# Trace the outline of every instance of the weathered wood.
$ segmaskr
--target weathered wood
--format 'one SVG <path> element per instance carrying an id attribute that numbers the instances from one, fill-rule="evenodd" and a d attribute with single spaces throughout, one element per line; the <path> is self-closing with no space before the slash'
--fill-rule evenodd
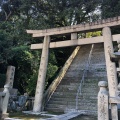
<path id="1" fill-rule="evenodd" d="M 109 120 L 109 111 L 108 98 L 108 93 L 107 86 L 108 86 L 106 81 L 100 81 L 98 85 L 99 85 L 100 89 L 100 90 L 98 94 L 98 120 Z"/>
<path id="2" fill-rule="evenodd" d="M 42 109 L 42 102 L 44 89 L 45 83 L 46 74 L 47 70 L 48 59 L 49 47 L 50 37 L 49 36 L 45 36 L 44 39 L 43 47 L 42 52 L 40 66 L 38 76 L 37 87 L 36 88 L 35 99 L 34 103 L 33 112 L 40 112 Z"/>
<path id="3" fill-rule="evenodd" d="M 115 63 L 111 62 L 110 57 L 110 55 L 109 54 L 114 52 L 113 50 L 113 46 L 112 42 L 113 40 L 110 29 L 109 27 L 105 27 L 104 29 L 103 27 L 103 36 L 104 44 L 105 54 L 106 64 L 107 76 L 108 80 L 109 92 L 110 97 L 116 97 L 117 85 L 118 84 L 117 81 L 117 73 Z M 118 117 L 117 104 L 111 104 L 111 110 L 112 120 L 118 120 Z"/>
<path id="4" fill-rule="evenodd" d="M 74 25 L 65 27 L 54 28 L 50 29 L 40 30 L 27 30 L 27 33 L 33 34 L 33 37 L 40 37 L 48 35 L 56 35 L 61 34 L 72 33 L 76 32 L 89 31 L 96 30 L 100 30 L 104 27 L 108 27 L 107 26 L 111 27 L 120 26 L 120 17 L 117 17 L 113 18 L 104 20 L 98 21 L 96 25 L 96 22 L 89 23 L 83 24 Z"/>
<path id="5" fill-rule="evenodd" d="M 86 38 L 82 39 L 76 39 L 72 40 L 74 39 L 70 40 L 57 42 L 51 42 L 49 47 L 52 48 L 64 47 L 73 46 L 83 45 L 87 44 L 100 43 L 105 42 L 103 40 L 103 36 L 101 36 L 99 37 Z M 32 44 L 31 47 L 31 49 L 42 49 L 43 48 L 43 44 Z M 116 34 L 118 35 L 113 35 L 113 41 L 117 41 L 120 40 L 120 34 Z"/>

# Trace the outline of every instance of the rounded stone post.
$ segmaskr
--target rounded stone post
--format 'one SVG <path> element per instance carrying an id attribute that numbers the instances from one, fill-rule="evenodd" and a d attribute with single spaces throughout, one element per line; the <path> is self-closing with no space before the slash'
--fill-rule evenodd
<path id="1" fill-rule="evenodd" d="M 3 100 L 2 105 L 2 116 L 3 118 L 8 116 L 7 111 L 8 103 L 10 94 L 9 93 L 9 85 L 8 84 L 4 86 L 4 90 L 3 93 L 5 93 L 5 97 L 4 95 L 2 102 Z"/>
<path id="2" fill-rule="evenodd" d="M 98 120 L 109 120 L 109 111 L 108 98 L 109 100 L 108 95 L 108 90 L 107 89 L 108 85 L 106 81 L 100 81 L 98 84 L 98 85 L 100 88 L 100 90 L 98 94 Z"/>

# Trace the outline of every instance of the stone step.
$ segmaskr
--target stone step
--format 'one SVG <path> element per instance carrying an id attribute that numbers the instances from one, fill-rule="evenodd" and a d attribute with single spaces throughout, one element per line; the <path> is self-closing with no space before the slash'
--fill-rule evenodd
<path id="1" fill-rule="evenodd" d="M 77 88 L 79 85 L 80 87 L 81 81 L 77 82 L 73 83 L 75 82 L 70 82 L 69 80 L 64 82 L 63 82 L 59 84 L 61 86 L 59 87 L 58 85 L 58 88 L 67 88 L 65 87 L 69 88 L 73 87 L 73 88 Z M 85 87 L 88 86 L 92 86 L 92 85 L 98 87 L 98 85 L 99 81 L 83 81 L 85 82 L 81 84 Z M 104 80 L 105 81 L 104 79 L 99 80 L 102 81 Z M 94 83 L 91 85 L 90 84 L 90 83 Z M 76 86 L 77 87 L 75 87 L 75 86 Z"/>
<path id="2" fill-rule="evenodd" d="M 94 68 L 96 69 L 90 68 L 89 71 L 91 72 L 87 72 L 87 69 L 86 72 L 85 77 L 90 78 L 88 77 L 93 77 L 98 76 L 98 75 L 99 73 L 100 75 L 103 74 L 105 76 L 107 76 L 107 74 L 106 70 L 99 68 Z M 67 77 L 73 78 L 71 77 L 75 78 L 73 77 L 78 78 L 79 78 L 83 76 L 84 71 L 82 70 L 77 70 L 79 71 L 75 70 L 77 71 L 71 71 L 67 72 L 64 78 Z M 103 76 L 99 76 L 100 77 L 101 77 Z"/>
<path id="3" fill-rule="evenodd" d="M 75 78 L 70 77 L 66 77 L 62 79 L 64 80 L 60 82 L 62 83 L 67 82 L 75 82 L 73 83 L 80 82 L 82 77 L 83 76 Z M 84 77 L 84 80 L 87 81 L 98 81 L 104 78 L 104 77 L 101 78 L 100 76 L 97 80 L 96 77 Z"/>
<path id="4" fill-rule="evenodd" d="M 75 88 L 74 88 L 71 86 L 68 87 L 70 88 L 66 87 L 68 88 L 63 87 L 65 88 L 61 87 L 59 87 L 58 90 L 57 88 L 55 92 L 66 92 L 77 93 L 78 88 L 79 86 Z M 99 88 L 97 87 L 91 87 L 89 88 L 83 85 L 82 87 L 82 91 L 85 92 L 99 91 Z"/>
<path id="5" fill-rule="evenodd" d="M 99 77 L 107 76 L 107 72 L 105 70 L 97 69 L 95 70 L 91 70 L 91 73 L 87 73 L 87 76 L 85 76 L 89 78 L 90 77 L 95 77 L 99 76 Z M 76 77 L 74 78 L 78 77 L 79 77 L 79 78 L 83 76 L 83 70 L 82 72 L 80 71 L 81 72 L 75 71 L 73 72 L 67 72 L 65 76 L 66 77 Z M 99 74 L 100 74 L 101 75 L 99 75 Z M 101 76 L 102 75 L 104 76 Z"/>
<path id="6" fill-rule="evenodd" d="M 83 77 L 81 76 L 72 77 L 68 76 L 65 76 L 61 82 L 66 80 L 70 80 L 73 81 L 73 80 L 77 81 L 81 79 Z M 85 75 L 85 79 L 96 80 L 103 79 L 107 77 L 108 76 L 102 76 L 97 78 L 93 76 L 88 76 L 86 77 Z"/>
<path id="7" fill-rule="evenodd" d="M 77 66 L 70 67 L 67 71 L 68 72 L 75 72 L 75 71 L 79 73 L 82 73 L 84 69 L 85 71 L 87 64 L 83 65 L 84 64 L 80 65 L 77 64 Z M 88 67 L 88 71 L 89 73 L 92 69 L 93 72 L 100 70 L 106 72 L 106 66 L 102 66 L 101 64 L 101 66 L 96 64 L 90 64 Z M 78 66 L 79 66 L 79 67 L 78 68 Z"/>
<path id="8" fill-rule="evenodd" d="M 76 104 L 72 105 L 60 105 L 52 104 L 48 104 L 46 107 L 46 109 L 50 108 L 48 109 L 52 108 L 51 109 L 55 108 L 56 109 L 57 108 L 62 110 L 62 108 L 64 112 L 66 109 L 75 109 L 76 108 Z M 93 104 L 89 103 L 90 104 L 78 105 L 78 110 L 97 110 L 97 104 Z"/>
<path id="9" fill-rule="evenodd" d="M 89 71 L 87 72 L 92 71 L 94 72 L 92 73 L 97 72 L 101 72 L 99 71 L 104 72 L 106 73 L 106 66 L 98 66 L 94 64 L 91 64 L 88 69 Z M 79 73 L 83 73 L 83 72 L 86 68 L 86 66 L 87 64 L 83 65 L 79 65 L 79 68 L 75 67 L 70 68 L 66 71 L 69 73 L 75 73 L 75 72 Z"/>
<path id="10" fill-rule="evenodd" d="M 89 84 L 93 85 L 97 85 L 99 81 L 97 80 L 84 80 L 84 86 Z M 68 85 L 72 86 L 76 86 L 74 85 L 79 86 L 81 82 L 81 79 L 80 81 L 76 83 L 77 82 L 73 83 L 75 82 L 72 83 L 72 82 Z"/>
<path id="11" fill-rule="evenodd" d="M 56 97 L 52 97 L 49 101 L 49 102 L 52 101 L 69 101 L 67 102 L 71 101 L 75 101 L 76 99 L 76 97 L 71 97 L 69 96 L 65 98 L 63 97 L 64 98 L 58 97 L 54 98 Z M 86 100 L 96 101 L 97 100 L 97 96 L 89 96 L 91 97 L 87 96 L 80 96 L 82 97 L 78 96 L 78 99 L 79 101 Z"/>
<path id="12" fill-rule="evenodd" d="M 58 113 L 64 113 L 65 110 L 61 108 L 53 108 L 45 107 L 45 109 L 44 110 L 51 113 L 51 112 Z"/>
<path id="13" fill-rule="evenodd" d="M 83 90 L 81 90 L 84 96 L 84 93 L 89 93 L 87 94 L 91 93 L 94 94 L 95 93 L 96 95 L 96 91 L 98 95 L 99 89 L 91 89 L 85 88 L 87 89 L 83 88 L 81 89 Z"/>
<path id="14" fill-rule="evenodd" d="M 59 86 L 58 90 L 57 88 L 56 91 L 53 93 L 56 95 L 65 95 L 72 96 L 77 94 L 77 89 L 78 91 L 79 86 L 75 85 L 77 86 L 72 86 L 68 85 L 70 86 L 66 85 L 68 86 Z M 98 85 L 94 85 L 88 84 L 90 85 L 86 84 L 84 85 L 82 85 L 82 89 L 80 90 L 82 90 L 82 94 L 85 95 L 89 95 L 93 94 L 97 95 L 99 90 L 98 86 L 97 88 L 96 86 Z"/>
<path id="15" fill-rule="evenodd" d="M 63 80 L 60 84 L 60 85 L 65 84 L 67 83 L 68 85 L 71 84 L 79 84 L 80 83 L 82 78 L 78 78 L 80 79 L 63 79 Z M 85 78 L 84 77 L 84 82 L 87 83 L 95 83 L 96 82 L 97 83 L 101 80 L 103 80 L 103 78 L 96 79 L 90 78 L 89 79 Z"/>
<path id="16" fill-rule="evenodd" d="M 68 72 L 76 72 L 74 71 L 80 72 L 84 72 L 82 71 L 86 68 L 87 64 L 88 63 L 82 64 L 80 62 L 80 65 L 78 64 L 77 63 L 75 67 L 75 65 L 70 67 L 68 70 Z M 103 71 L 106 71 L 106 66 L 105 65 L 95 64 L 91 63 L 88 67 L 89 72 L 91 69 L 90 69 L 91 67 L 93 71 L 97 71 L 95 70 L 100 69 Z M 78 68 L 78 66 L 79 66 L 79 67 Z"/>
<path id="17" fill-rule="evenodd" d="M 72 83 L 70 86 L 70 84 L 68 85 L 64 84 L 66 85 L 62 84 L 58 87 L 58 89 L 67 90 L 67 89 L 70 90 L 77 90 L 81 84 L 81 83 L 74 83 L 76 84 Z M 90 88 L 91 90 L 96 89 L 98 88 L 99 90 L 98 83 L 98 82 L 94 83 L 90 83 L 92 84 L 88 83 L 82 83 L 82 89 L 83 88 Z"/>
<path id="18" fill-rule="evenodd" d="M 74 95 L 69 96 L 67 95 L 54 95 L 50 98 L 53 99 L 56 97 L 56 98 L 67 99 L 65 100 L 71 99 L 75 100 L 77 95 L 76 94 Z M 91 95 L 93 94 L 89 95 L 86 95 L 82 94 L 84 95 L 79 95 L 78 98 L 81 99 L 96 99 L 97 97 L 97 95 Z"/>
<path id="19" fill-rule="evenodd" d="M 81 79 L 77 80 L 72 80 L 74 81 L 69 80 L 63 81 L 59 84 L 62 85 L 64 85 L 62 86 L 66 85 L 66 86 L 71 85 L 73 86 L 78 85 L 81 83 Z M 100 81 L 104 79 L 97 80 L 91 79 L 84 79 L 85 86 L 87 84 L 92 84 L 90 85 L 96 84 L 94 85 L 98 84 L 99 80 Z M 67 83 L 65 82 L 69 83 L 67 85 L 63 83 Z"/>
<path id="20" fill-rule="evenodd" d="M 66 101 L 61 100 L 63 101 L 57 100 L 57 101 L 53 99 L 54 100 L 51 100 L 47 103 L 52 104 L 62 104 L 62 105 L 75 104 L 76 103 L 76 99 L 71 99 L 73 100 L 67 99 L 66 100 Z M 86 99 L 78 99 L 78 103 L 82 103 L 80 104 L 85 103 L 85 104 L 89 103 L 93 103 L 97 104 L 97 98 L 96 100 L 94 99 L 88 99 L 90 100 Z"/>
<path id="21" fill-rule="evenodd" d="M 105 62 L 101 63 L 103 62 L 99 63 L 92 64 L 95 65 L 99 67 L 105 67 L 106 66 Z M 73 62 L 69 68 L 75 67 L 78 68 L 79 68 L 78 64 L 74 62 Z M 91 63 L 90 65 L 92 65 Z M 79 61 L 79 60 L 78 59 L 78 61 Z M 79 62 L 79 64 L 80 64 L 80 63 Z M 72 66 L 73 67 L 71 67 L 71 66 Z"/>
<path id="22" fill-rule="evenodd" d="M 63 95 L 68 96 L 74 96 L 78 93 L 77 92 L 73 93 L 68 92 L 70 91 L 66 92 L 56 92 L 56 90 L 53 94 L 53 96 L 65 96 Z M 98 92 L 94 91 L 91 92 L 91 91 L 87 92 L 82 92 L 82 96 L 87 96 L 94 95 L 94 96 L 98 95 Z"/>
<path id="23" fill-rule="evenodd" d="M 62 103 L 58 104 L 53 103 L 55 104 L 48 103 L 50 104 L 47 104 L 47 107 L 51 108 L 49 107 L 53 108 L 52 107 L 56 108 L 60 107 L 58 108 L 65 108 L 67 106 L 73 106 L 73 109 L 76 105 L 76 102 L 73 102 L 69 103 L 69 102 L 66 104 L 60 104 Z M 95 107 L 96 109 L 97 102 L 95 103 L 88 103 L 90 102 L 86 103 L 82 103 L 78 102 L 78 107 L 88 107 L 86 108 L 93 106 L 91 107 Z"/>
<path id="24" fill-rule="evenodd" d="M 72 109 L 73 110 L 75 110 L 75 106 L 74 108 L 72 107 L 73 108 L 70 107 L 68 108 L 63 108 L 65 109 L 61 108 L 63 109 L 59 108 L 45 108 L 45 111 L 57 113 L 65 113 L 63 112 L 68 111 Z M 97 111 L 97 108 L 87 109 L 85 109 L 81 107 L 82 108 L 78 108 L 78 110 L 84 110 Z M 97 113 L 97 112 L 96 111 L 96 113 Z"/>
<path id="25" fill-rule="evenodd" d="M 51 106 L 50 107 L 50 103 L 49 106 L 45 107 L 47 108 L 51 108 L 51 109 L 55 108 L 56 109 L 57 108 L 62 110 L 62 108 L 64 112 L 66 109 L 76 109 L 76 105 L 66 105 L 68 106 L 63 105 Z M 77 107 L 78 110 L 97 110 L 97 106 L 96 108 L 97 105 L 91 106 L 93 105 L 80 106 L 79 104 Z"/>
<path id="26" fill-rule="evenodd" d="M 51 97 L 50 101 L 75 101 L 76 99 L 76 97 L 75 97 L 71 99 L 70 98 L 72 97 L 69 96 L 65 98 L 63 97 Z M 89 97 L 89 100 L 87 96 L 80 96 L 79 95 L 78 100 L 84 100 L 82 101 L 86 100 L 97 101 L 97 96 L 92 97 L 94 96 Z"/>
<path id="27" fill-rule="evenodd" d="M 63 85 L 63 84 L 58 87 L 58 89 L 66 89 L 77 90 L 80 85 L 79 83 L 76 83 L 72 85 Z M 83 85 L 82 83 L 82 87 L 85 88 L 98 88 L 98 83 L 94 84 L 96 83 L 86 83 Z"/>

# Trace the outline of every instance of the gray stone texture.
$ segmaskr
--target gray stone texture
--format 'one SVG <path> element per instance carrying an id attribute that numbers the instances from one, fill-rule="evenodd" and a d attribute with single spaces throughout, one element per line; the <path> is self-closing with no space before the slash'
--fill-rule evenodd
<path id="1" fill-rule="evenodd" d="M 78 53 L 72 63 L 63 79 L 54 93 L 48 103 L 45 107 L 45 110 L 49 111 L 58 112 L 63 112 L 67 110 L 74 109 L 75 109 L 75 104 L 76 104 L 75 100 L 76 98 L 77 90 L 79 86 L 84 69 L 87 63 L 89 52 L 91 48 L 91 45 L 84 45 L 83 47 L 82 45 Z M 98 86 L 98 82 L 102 80 L 107 80 L 106 73 L 106 69 L 104 52 L 104 48 L 103 44 L 95 44 L 94 47 L 92 55 L 91 62 L 89 69 L 88 74 L 85 78 L 85 84 L 82 88 L 82 95 L 79 95 L 79 99 L 78 110 L 84 110 L 97 111 L 97 95 L 99 90 Z"/>
<path id="2" fill-rule="evenodd" d="M 108 88 L 107 90 L 108 85 L 106 81 L 100 81 L 98 85 L 100 88 L 100 90 L 98 94 L 98 120 L 109 120 L 109 105 L 108 100 L 109 102 L 108 92 Z"/>

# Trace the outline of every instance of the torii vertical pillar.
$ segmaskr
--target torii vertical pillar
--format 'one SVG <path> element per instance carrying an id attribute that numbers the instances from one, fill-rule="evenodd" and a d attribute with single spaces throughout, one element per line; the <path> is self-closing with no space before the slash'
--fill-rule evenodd
<path id="1" fill-rule="evenodd" d="M 47 70 L 48 60 L 49 49 L 50 37 L 49 36 L 45 36 L 44 39 L 42 51 L 41 59 L 39 71 L 38 76 L 37 84 L 36 88 L 35 99 L 33 108 L 33 112 L 41 112 L 42 108 L 42 102 L 44 89 L 45 83 L 46 74 Z"/>
<path id="2" fill-rule="evenodd" d="M 107 76 L 108 80 L 109 92 L 110 97 L 116 97 L 117 85 L 118 84 L 117 81 L 117 73 L 115 63 L 111 62 L 109 53 L 113 53 L 114 51 L 113 52 L 113 47 L 112 40 L 113 40 L 112 38 L 111 31 L 109 27 L 104 27 L 102 33 L 103 31 L 103 38 L 104 42 L 105 56 L 106 62 Z M 118 117 L 117 104 L 111 104 L 111 110 L 112 120 L 118 120 Z"/>

